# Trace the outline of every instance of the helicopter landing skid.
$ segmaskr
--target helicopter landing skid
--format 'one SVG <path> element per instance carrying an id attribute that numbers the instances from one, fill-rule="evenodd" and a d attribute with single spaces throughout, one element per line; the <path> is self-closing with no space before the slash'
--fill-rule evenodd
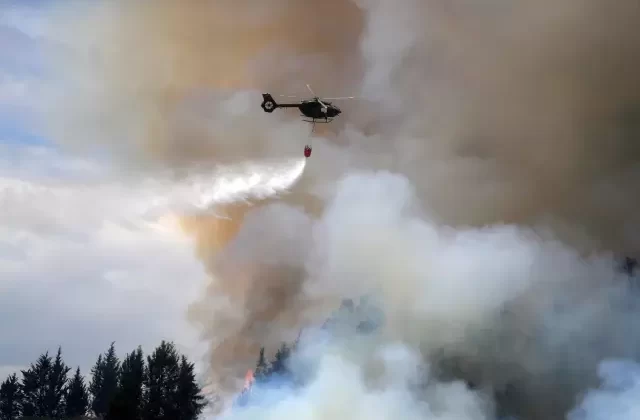
<path id="1" fill-rule="evenodd" d="M 307 122 L 312 124 L 312 132 L 314 131 L 316 122 L 317 123 L 326 124 L 331 123 L 333 119 L 322 120 L 312 119 L 311 120 L 307 119 L 303 119 L 304 122 Z"/>

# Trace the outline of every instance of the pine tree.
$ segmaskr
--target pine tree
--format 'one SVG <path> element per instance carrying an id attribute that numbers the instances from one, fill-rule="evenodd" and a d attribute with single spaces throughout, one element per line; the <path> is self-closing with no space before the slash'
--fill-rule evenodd
<path id="1" fill-rule="evenodd" d="M 120 384 L 117 392 L 109 407 L 106 418 L 117 420 L 137 420 L 141 418 L 143 403 L 143 387 L 145 368 L 142 349 L 139 346 L 138 349 L 127 355 L 122 363 L 120 374 Z"/>
<path id="2" fill-rule="evenodd" d="M 118 389 L 118 382 L 120 371 L 120 363 L 115 352 L 115 344 L 113 341 L 108 350 L 103 357 L 99 356 L 97 361 L 92 370 L 93 377 L 90 386 L 90 391 L 93 397 L 91 408 L 95 415 L 100 416 L 104 416 L 107 414 L 110 402 L 114 397 Z"/>
<path id="3" fill-rule="evenodd" d="M 103 368 L 104 362 L 101 354 L 100 354 L 91 370 L 92 378 L 88 388 L 90 394 L 92 398 L 91 407 L 90 407 L 92 411 L 95 411 L 94 404 L 95 406 L 95 400 L 101 392 L 103 380 Z"/>
<path id="4" fill-rule="evenodd" d="M 69 369 L 62 359 L 60 347 L 54 360 L 46 353 L 40 356 L 36 362 L 36 365 L 32 364 L 28 370 L 22 372 L 23 376 L 22 389 L 24 397 L 23 406 L 23 414 L 25 417 L 34 416 L 57 418 L 61 417 L 64 412 L 64 400 Z"/>
<path id="5" fill-rule="evenodd" d="M 65 406 L 65 413 L 67 418 L 71 419 L 83 416 L 87 414 L 89 403 L 89 394 L 80 371 L 79 366 L 76 370 L 75 374 L 69 383 L 68 388 Z"/>
<path id="6" fill-rule="evenodd" d="M 31 364 L 29 370 L 21 370 L 23 377 L 21 387 L 23 391 L 23 417 L 45 417 L 48 415 L 47 410 L 47 402 L 49 379 L 52 368 L 52 359 L 47 352 L 39 357 L 35 364 Z"/>
<path id="7" fill-rule="evenodd" d="M 14 373 L 5 380 L 0 386 L 0 420 L 14 420 L 18 419 L 21 413 L 22 397 L 22 392 L 19 380 L 16 374 Z"/>
<path id="8" fill-rule="evenodd" d="M 59 347 L 56 357 L 52 366 L 48 381 L 46 400 L 47 410 L 47 416 L 54 418 L 61 418 L 64 414 L 64 400 L 66 396 L 66 387 L 68 380 L 67 376 L 70 370 L 70 368 L 62 361 L 61 348 Z"/>
<path id="9" fill-rule="evenodd" d="M 180 374 L 179 359 L 178 353 L 174 345 L 163 340 L 161 343 L 147 359 L 147 367 L 145 376 L 146 394 L 146 404 L 143 415 L 144 419 L 152 420 L 160 418 L 175 419 L 179 419 L 179 412 L 177 404 L 177 393 Z"/>
<path id="10" fill-rule="evenodd" d="M 206 404 L 204 396 L 201 394 L 201 390 L 196 381 L 194 370 L 194 364 L 189 362 L 186 357 L 181 355 L 177 399 L 177 403 L 180 420 L 195 420 L 199 416 Z"/>
<path id="11" fill-rule="evenodd" d="M 282 376 L 286 374 L 288 369 L 286 364 L 288 359 L 290 355 L 290 350 L 287 345 L 283 343 L 276 353 L 273 361 L 272 361 L 269 373 L 271 375 L 280 375 Z"/>
<path id="12" fill-rule="evenodd" d="M 265 380 L 267 376 L 268 372 L 268 367 L 265 356 L 264 351 L 265 353 L 265 348 L 261 346 L 260 352 L 254 373 L 254 377 L 256 381 L 260 382 Z"/>

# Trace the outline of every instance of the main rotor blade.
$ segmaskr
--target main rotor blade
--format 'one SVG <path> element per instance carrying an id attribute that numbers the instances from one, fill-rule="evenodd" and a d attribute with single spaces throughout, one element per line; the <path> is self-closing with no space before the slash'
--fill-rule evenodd
<path id="1" fill-rule="evenodd" d="M 350 99 L 354 99 L 356 98 L 352 96 L 350 97 L 337 97 L 323 98 L 321 99 L 328 100 L 343 100 Z"/>
<path id="2" fill-rule="evenodd" d="M 306 84 L 306 86 L 310 92 L 311 92 L 314 97 L 318 97 L 317 96 L 311 88 L 309 84 Z"/>

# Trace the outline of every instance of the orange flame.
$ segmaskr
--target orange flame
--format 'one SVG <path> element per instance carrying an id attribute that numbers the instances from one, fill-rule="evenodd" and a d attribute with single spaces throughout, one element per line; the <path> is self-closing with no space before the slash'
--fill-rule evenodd
<path id="1" fill-rule="evenodd" d="M 245 377 L 245 381 L 244 390 L 246 390 L 250 389 L 254 381 L 254 374 L 252 369 L 249 369 L 246 374 Z"/>

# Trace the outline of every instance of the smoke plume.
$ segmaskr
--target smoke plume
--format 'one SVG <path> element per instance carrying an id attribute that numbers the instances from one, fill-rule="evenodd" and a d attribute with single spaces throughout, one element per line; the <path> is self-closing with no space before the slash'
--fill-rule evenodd
<path id="1" fill-rule="evenodd" d="M 211 344 L 210 377 L 220 393 L 238 389 L 261 344 L 273 349 L 280 341 L 294 339 L 300 327 L 319 321 L 344 298 L 370 294 L 388 317 L 381 341 L 401 342 L 440 378 L 451 375 L 483 386 L 482 398 L 457 383 L 426 388 L 426 398 L 450 416 L 457 416 L 455 401 L 470 409 L 470 418 L 490 418 L 496 413 L 476 401 L 496 393 L 498 407 L 526 418 L 562 418 L 594 376 L 601 358 L 634 357 L 638 342 L 630 323 L 636 312 L 616 275 L 610 253 L 639 254 L 639 181 L 640 87 L 636 79 L 640 60 L 639 9 L 633 1 L 586 0 L 511 2 L 503 1 L 331 0 L 320 3 L 280 0 L 265 2 L 160 0 L 99 2 L 81 7 L 60 6 L 50 29 L 56 84 L 43 91 L 43 126 L 59 142 L 85 152 L 99 150 L 124 168 L 135 166 L 141 171 L 169 170 L 184 181 L 220 165 L 290 159 L 312 140 L 315 149 L 300 178 L 270 195 L 213 207 L 227 218 L 202 214 L 184 216 L 183 228 L 197 239 L 197 251 L 212 277 L 206 293 L 189 314 Z M 343 388 L 351 393 L 343 411 L 319 411 L 315 415 L 352 418 L 359 413 L 386 419 L 404 412 L 409 417 L 429 418 L 431 408 L 395 382 L 376 405 L 357 374 L 365 365 L 340 353 L 320 359 L 318 377 L 301 400 L 321 406 Z M 340 120 L 311 140 L 308 128 L 294 112 L 262 113 L 259 92 L 303 96 L 306 82 L 321 96 L 357 95 L 361 99 L 344 104 Z M 310 410 L 293 402 L 272 412 L 280 419 L 285 410 Z"/>
<path id="2" fill-rule="evenodd" d="M 599 389 L 589 390 L 582 403 L 567 416 L 567 420 L 594 420 L 610 418 L 629 419 L 634 418 L 640 414 L 640 407 L 637 402 L 640 391 L 640 368 L 637 363 L 626 360 L 606 360 L 599 365 L 598 373 L 604 382 Z"/>

